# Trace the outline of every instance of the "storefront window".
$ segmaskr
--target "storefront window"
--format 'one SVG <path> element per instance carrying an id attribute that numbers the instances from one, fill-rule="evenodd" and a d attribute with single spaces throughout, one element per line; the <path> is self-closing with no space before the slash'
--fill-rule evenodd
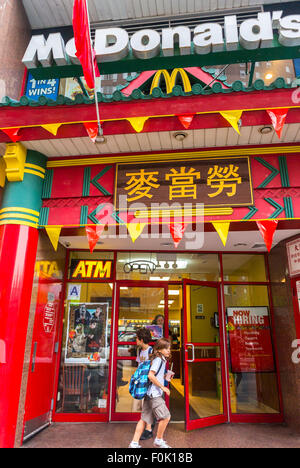
<path id="1" fill-rule="evenodd" d="M 57 412 L 72 413 L 107 413 L 107 403 L 111 332 L 112 300 L 112 291 L 113 285 L 109 283 L 68 283 L 67 292 L 62 347 L 60 377 L 57 398 Z"/>
<path id="2" fill-rule="evenodd" d="M 267 281 L 266 274 L 265 259 L 264 255 L 238 254 L 222 254 L 223 269 L 224 281 L 228 281 L 253 282 L 263 282 Z"/>
<path id="3" fill-rule="evenodd" d="M 147 253 L 129 252 L 127 253 L 118 253 L 117 260 L 117 279 L 160 281 L 180 281 L 185 278 L 202 281 L 219 281 L 219 264 L 218 255 L 214 254 L 195 254 L 191 253 L 187 254 L 167 253 Z"/>
<path id="4" fill-rule="evenodd" d="M 271 332 L 271 324 L 269 310 L 268 290 L 267 286 L 242 285 L 231 285 L 225 293 L 225 300 L 227 327 L 227 334 L 230 363 L 230 386 L 231 408 L 233 413 L 245 414 L 256 413 L 279 413 L 279 403 L 275 363 Z"/>

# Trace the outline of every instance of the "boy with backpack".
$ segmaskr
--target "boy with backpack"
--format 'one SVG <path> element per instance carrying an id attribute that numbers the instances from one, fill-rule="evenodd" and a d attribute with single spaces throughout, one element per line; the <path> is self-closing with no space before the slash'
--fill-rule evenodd
<path id="1" fill-rule="evenodd" d="M 169 340 L 162 338 L 156 342 L 153 353 L 149 361 L 145 361 L 139 367 L 131 379 L 129 390 L 132 396 L 137 399 L 144 399 L 143 407 L 142 411 L 141 418 L 136 427 L 135 434 L 128 448 L 141 448 L 139 441 L 144 430 L 147 424 L 151 425 L 155 418 L 158 422 L 157 434 L 154 443 L 155 446 L 161 448 L 171 448 L 163 439 L 164 432 L 170 420 L 171 416 L 162 394 L 166 393 L 169 397 L 171 391 L 164 385 L 164 381 L 166 372 L 166 365 L 171 353 Z"/>

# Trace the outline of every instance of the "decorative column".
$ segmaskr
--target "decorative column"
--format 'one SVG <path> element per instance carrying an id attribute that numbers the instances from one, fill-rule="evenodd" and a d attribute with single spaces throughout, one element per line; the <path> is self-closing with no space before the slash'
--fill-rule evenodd
<path id="1" fill-rule="evenodd" d="M 18 411 L 27 331 L 38 239 L 38 223 L 42 202 L 42 189 L 46 166 L 46 157 L 38 152 L 26 150 L 21 144 L 8 144 L 4 157 L 6 181 L 0 213 L 0 373 L 0 448 L 14 448 L 18 415 Z"/>

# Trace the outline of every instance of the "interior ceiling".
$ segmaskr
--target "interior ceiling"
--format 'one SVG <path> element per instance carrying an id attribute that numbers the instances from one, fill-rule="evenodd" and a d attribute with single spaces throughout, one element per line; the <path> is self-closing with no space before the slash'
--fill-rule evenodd
<path id="1" fill-rule="evenodd" d="M 114 154 L 136 152 L 193 149 L 194 148 L 202 148 L 251 145 L 261 145 L 291 143 L 300 141 L 300 123 L 285 124 L 280 141 L 277 135 L 273 130 L 264 136 L 260 132 L 261 126 L 249 126 L 240 128 L 240 135 L 232 128 L 227 127 L 223 128 L 201 129 L 184 131 L 186 137 L 182 142 L 175 139 L 173 131 L 108 135 L 106 143 L 93 143 L 89 137 L 27 141 L 22 141 L 22 144 L 28 149 L 39 151 L 50 158 L 59 157 L 72 157 L 82 155 Z M 4 154 L 6 145 L 3 142 L 0 146 L 0 153 Z"/>
<path id="2" fill-rule="evenodd" d="M 192 240 L 188 231 L 187 234 L 180 243 L 177 250 L 213 251 L 230 252 L 228 251 L 266 252 L 266 247 L 259 231 L 245 231 L 241 232 L 237 231 L 229 232 L 226 246 L 225 248 L 216 232 L 205 232 L 203 239 L 199 233 L 199 238 L 198 243 Z M 166 227 L 162 238 L 162 234 L 158 238 L 152 237 L 148 238 L 143 234 L 133 243 L 128 233 L 124 232 L 121 236 L 115 237 L 108 231 L 102 234 L 99 243 L 94 250 L 124 250 L 133 251 L 137 250 L 158 251 L 172 251 L 176 252 L 171 235 Z M 86 236 L 61 236 L 59 242 L 66 247 L 70 249 L 89 249 Z M 273 242 L 273 247 L 283 240 L 299 234 L 300 230 L 277 230 L 274 235 Z"/>

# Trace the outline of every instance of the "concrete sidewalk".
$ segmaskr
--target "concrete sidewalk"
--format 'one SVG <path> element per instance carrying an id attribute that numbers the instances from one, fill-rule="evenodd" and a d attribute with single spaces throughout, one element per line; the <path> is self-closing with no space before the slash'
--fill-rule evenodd
<path id="1" fill-rule="evenodd" d="M 300 434 L 295 434 L 288 428 L 282 425 L 256 424 L 225 424 L 186 432 L 183 424 L 169 424 L 164 438 L 174 448 L 296 448 L 300 448 Z M 135 424 L 107 423 L 55 423 L 25 443 L 22 448 L 126 448 L 130 442 L 135 428 Z M 153 448 L 153 439 L 141 442 L 142 447 Z"/>

